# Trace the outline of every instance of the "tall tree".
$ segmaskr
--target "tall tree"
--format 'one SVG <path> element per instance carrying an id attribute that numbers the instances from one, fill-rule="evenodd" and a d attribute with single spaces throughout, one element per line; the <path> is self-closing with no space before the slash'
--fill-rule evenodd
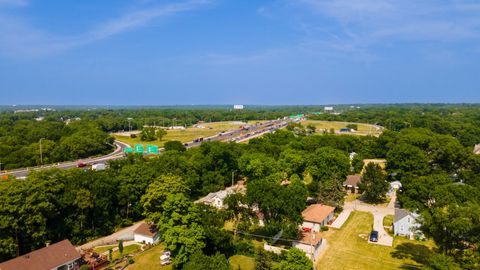
<path id="1" fill-rule="evenodd" d="M 311 260 L 306 256 L 304 252 L 296 248 L 290 248 L 285 254 L 285 259 L 281 260 L 279 264 L 274 267 L 273 269 L 278 270 L 313 270 L 313 264 Z"/>
<path id="2" fill-rule="evenodd" d="M 386 180 L 386 175 L 378 164 L 370 163 L 366 166 L 362 181 L 359 186 L 362 191 L 363 189 L 363 195 L 366 200 L 370 202 L 381 202 L 385 199 L 389 186 L 388 182 Z"/>

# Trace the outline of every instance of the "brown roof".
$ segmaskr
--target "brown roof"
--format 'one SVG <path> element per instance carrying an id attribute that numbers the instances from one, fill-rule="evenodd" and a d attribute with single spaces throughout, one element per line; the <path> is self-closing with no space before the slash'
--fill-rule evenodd
<path id="1" fill-rule="evenodd" d="M 358 185 L 358 183 L 360 183 L 362 178 L 361 175 L 348 175 L 346 181 L 344 181 L 343 185 L 346 186 L 354 186 L 354 187 Z"/>
<path id="2" fill-rule="evenodd" d="M 64 240 L 48 246 L 2 263 L 0 263 L 0 270 L 48 270 L 53 269 L 75 260 L 80 259 L 81 256 L 69 240 Z"/>
<path id="3" fill-rule="evenodd" d="M 328 215 L 334 211 L 336 209 L 333 207 L 320 204 L 313 204 L 309 206 L 302 212 L 302 216 L 305 221 L 308 221 L 316 223 L 322 223 Z"/>
<path id="4" fill-rule="evenodd" d="M 319 232 L 315 232 L 312 231 L 308 232 L 302 232 L 302 237 L 297 241 L 301 243 L 310 245 L 310 244 L 315 246 L 321 239 L 321 233 Z"/>
<path id="5" fill-rule="evenodd" d="M 145 224 L 147 223 L 142 222 L 136 230 L 135 228 L 134 234 L 139 234 L 144 236 L 151 237 L 153 238 L 157 232 L 155 228 L 152 226 Z M 0 270 L 2 270 L 1 268 Z"/>

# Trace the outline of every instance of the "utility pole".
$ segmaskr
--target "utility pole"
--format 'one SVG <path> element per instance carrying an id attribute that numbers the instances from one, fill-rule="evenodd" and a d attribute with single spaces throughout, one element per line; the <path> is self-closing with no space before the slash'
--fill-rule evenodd
<path id="1" fill-rule="evenodd" d="M 232 171 L 232 188 L 234 185 L 234 171 Z"/>
<path id="2" fill-rule="evenodd" d="M 40 165 L 43 166 L 43 161 L 42 146 L 42 140 L 46 139 L 45 138 L 41 138 L 39 142 L 40 146 L 40 162 L 41 160 L 40 164 L 41 163 Z"/>
<path id="3" fill-rule="evenodd" d="M 131 205 L 131 203 L 128 203 L 127 206 L 127 210 L 126 217 L 128 220 L 128 216 L 129 208 Z"/>

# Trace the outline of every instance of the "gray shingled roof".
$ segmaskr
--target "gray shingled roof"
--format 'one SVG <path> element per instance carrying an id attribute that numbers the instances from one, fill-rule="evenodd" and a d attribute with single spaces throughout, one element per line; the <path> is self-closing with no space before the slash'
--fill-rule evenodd
<path id="1" fill-rule="evenodd" d="M 400 209 L 396 208 L 395 211 L 395 215 L 394 222 L 396 222 L 411 214 L 410 211 L 409 211 L 405 209 Z"/>

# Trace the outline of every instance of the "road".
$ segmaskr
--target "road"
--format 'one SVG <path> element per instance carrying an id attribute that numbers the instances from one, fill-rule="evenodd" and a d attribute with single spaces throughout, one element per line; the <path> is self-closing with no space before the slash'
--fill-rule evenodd
<path id="1" fill-rule="evenodd" d="M 48 169 L 55 168 L 64 169 L 68 169 L 77 167 L 78 161 L 70 161 L 66 162 L 41 166 L 29 168 L 25 168 L 3 171 L 0 174 L 0 176 L 7 175 L 12 175 L 20 179 L 25 178 L 29 172 L 36 170 Z M 82 162 L 89 165 L 96 163 L 103 163 L 112 160 L 123 158 L 123 153 L 125 148 L 130 146 L 128 144 L 118 141 L 114 142 L 116 148 L 113 152 L 107 155 L 103 156 L 84 159 L 81 159 Z"/>
<path id="2" fill-rule="evenodd" d="M 184 143 L 187 148 L 197 147 L 206 141 L 229 141 L 240 142 L 251 139 L 287 126 L 288 120 L 279 119 L 277 120 L 272 120 L 261 123 L 255 125 L 251 125 L 248 129 L 240 129 L 218 134 L 210 137 L 205 138 L 201 141 L 195 141 Z M 28 168 L 15 169 L 1 172 L 0 177 L 4 175 L 10 175 L 14 176 L 18 179 L 24 179 L 30 171 L 55 168 L 64 169 L 76 168 L 79 161 L 69 161 L 60 163 Z M 82 159 L 80 161 L 85 164 L 90 165 L 97 163 L 105 163 L 110 160 L 114 160 L 124 158 L 124 151 L 126 147 L 130 147 L 130 145 L 119 141 L 115 141 L 115 151 L 105 156 Z M 158 150 L 163 151 L 163 148 Z"/>

